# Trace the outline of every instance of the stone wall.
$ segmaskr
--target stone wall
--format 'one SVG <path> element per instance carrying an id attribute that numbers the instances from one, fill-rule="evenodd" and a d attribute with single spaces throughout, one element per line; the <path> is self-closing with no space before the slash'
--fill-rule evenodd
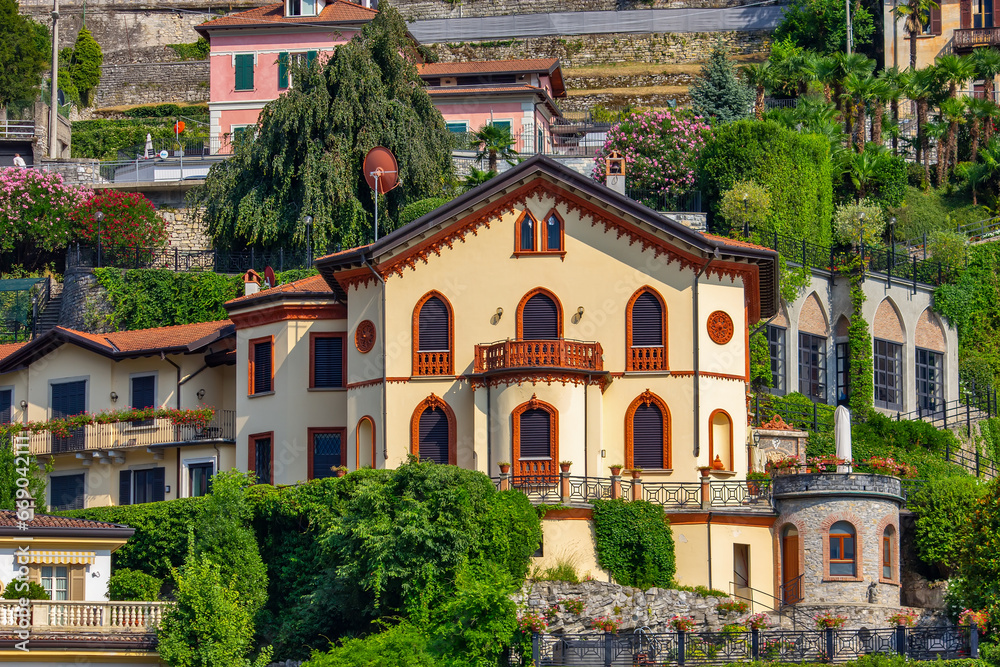
<path id="1" fill-rule="evenodd" d="M 145 104 L 174 103 L 198 103 L 207 102 L 209 98 L 209 61 L 186 61 L 137 64 L 107 65 L 102 67 L 102 78 L 94 96 L 94 107 L 102 107 Z"/>
<path id="2" fill-rule="evenodd" d="M 61 174 L 66 184 L 78 186 L 91 187 L 100 179 L 100 161 L 95 159 L 77 158 L 64 160 L 60 159 L 54 160 L 45 158 L 38 161 L 39 166 L 46 171 Z"/>
<path id="3" fill-rule="evenodd" d="M 206 224 L 196 219 L 192 211 L 187 208 L 159 208 L 160 216 L 167 222 L 168 242 L 169 247 L 183 249 L 209 249 L 213 247 Z"/>
<path id="4" fill-rule="evenodd" d="M 113 310 L 106 297 L 106 292 L 89 269 L 75 269 L 67 271 L 64 277 L 62 300 L 58 325 L 92 333 L 104 333 L 112 330 L 107 324 L 107 317 L 112 314 Z"/>

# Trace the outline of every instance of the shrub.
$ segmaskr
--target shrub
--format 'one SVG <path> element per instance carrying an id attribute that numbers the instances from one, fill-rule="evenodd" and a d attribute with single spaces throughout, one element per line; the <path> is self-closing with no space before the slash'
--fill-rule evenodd
<path id="1" fill-rule="evenodd" d="M 749 610 L 749 604 L 743 600 L 726 599 L 716 605 L 716 611 L 723 613 L 737 613 L 742 614 Z"/>
<path id="2" fill-rule="evenodd" d="M 971 520 L 976 508 L 986 492 L 986 487 L 971 477 L 950 477 L 930 480 L 914 494 L 914 498 L 908 505 L 917 515 L 914 539 L 917 554 L 923 562 L 935 568 L 946 578 L 957 569 L 962 558 L 966 543 L 971 533 Z"/>
<path id="3" fill-rule="evenodd" d="M 8 583 L 3 592 L 3 599 L 12 600 L 23 598 L 31 600 L 50 600 L 49 595 L 41 585 L 33 581 L 22 582 L 15 579 Z"/>
<path id="4" fill-rule="evenodd" d="M 556 564 L 544 569 L 539 568 L 533 573 L 531 578 L 538 581 L 564 582 L 574 584 L 580 583 L 580 577 L 576 565 L 575 559 L 567 558 L 558 560 Z"/>
<path id="5" fill-rule="evenodd" d="M 122 568 L 115 571 L 109 579 L 107 597 L 113 601 L 156 601 L 163 583 L 161 579 L 137 570 L 133 570 L 126 568 Z"/>
<path id="6" fill-rule="evenodd" d="M 751 230 L 759 230 L 766 224 L 772 215 L 771 198 L 766 189 L 753 181 L 739 181 L 732 188 L 723 193 L 719 212 L 722 218 L 728 226 L 728 230 L 731 235 L 741 234 L 745 227 Z"/>
<path id="7" fill-rule="evenodd" d="M 93 192 L 73 213 L 76 238 L 96 245 L 99 236 L 103 247 L 153 248 L 164 245 L 167 237 L 165 222 L 156 211 L 151 201 L 143 194 L 113 190 Z M 105 217 L 98 223 L 94 216 L 99 210 Z"/>
<path id="8" fill-rule="evenodd" d="M 867 199 L 857 203 L 852 202 L 837 206 L 834 215 L 834 232 L 840 241 L 856 246 L 863 244 L 868 245 L 881 241 L 885 228 L 885 220 L 881 208 Z"/>
<path id="9" fill-rule="evenodd" d="M 699 78 L 688 88 L 693 108 L 703 117 L 715 119 L 718 123 L 726 123 L 747 117 L 751 114 L 755 92 L 738 77 L 734 66 L 728 55 L 726 48 L 720 40 L 713 47 L 708 62 L 703 66 Z"/>
<path id="10" fill-rule="evenodd" d="M 69 71 L 74 86 L 79 93 L 81 100 L 85 106 L 91 106 L 91 93 L 99 84 L 101 77 L 101 67 L 103 63 L 103 53 L 98 43 L 93 37 L 91 32 L 83 25 L 80 30 L 73 48 Z"/>
<path id="11" fill-rule="evenodd" d="M 1000 579 L 1000 548 L 997 538 L 1000 533 L 1000 482 L 994 480 L 973 511 L 968 529 L 968 538 L 965 543 L 965 552 L 951 581 L 948 594 L 950 606 L 958 606 L 957 612 L 963 609 L 981 610 L 986 613 L 989 625 L 996 628 L 1000 621 L 1000 589 L 996 584 Z"/>
<path id="12" fill-rule="evenodd" d="M 599 564 L 613 576 L 619 584 L 644 588 L 654 587 L 667 587 L 671 583 L 675 572 L 674 545 L 668 519 L 662 507 L 645 501 L 627 502 L 621 499 L 606 500 L 598 499 L 593 502 L 593 511 L 596 548 Z"/>
<path id="13" fill-rule="evenodd" d="M 412 221 L 417 219 L 447 203 L 449 199 L 438 197 L 431 197 L 414 202 L 402 208 L 399 215 L 399 226 L 405 225 Z"/>
<path id="14" fill-rule="evenodd" d="M 969 239 L 962 232 L 935 230 L 928 235 L 928 250 L 932 259 L 953 270 L 963 265 L 966 261 L 969 245 Z"/>
<path id="15" fill-rule="evenodd" d="M 179 60 L 183 61 L 194 60 L 204 60 L 208 59 L 210 52 L 210 44 L 208 40 L 203 37 L 199 37 L 197 41 L 192 43 L 182 43 L 168 44 L 167 46 L 175 52 Z"/>
<path id="16" fill-rule="evenodd" d="M 722 195 L 740 181 L 752 181 L 765 188 L 771 197 L 772 215 L 757 231 L 758 240 L 776 233 L 822 245 L 830 245 L 833 207 L 833 189 L 828 139 L 815 135 L 803 135 L 772 121 L 762 122 L 743 120 L 718 127 L 702 150 L 699 161 L 701 189 L 713 218 L 713 228 L 718 229 L 719 223 L 714 218 L 720 214 Z"/>
<path id="17" fill-rule="evenodd" d="M 340 645 L 326 653 L 315 652 L 302 667 L 369 667 L 375 665 L 393 665 L 399 667 L 438 667 L 440 663 L 437 657 L 430 652 L 428 646 L 428 637 L 414 625 L 405 621 L 400 624 L 363 638 L 352 638 L 343 640 Z"/>
<path id="18" fill-rule="evenodd" d="M 38 248 L 48 251 L 64 247 L 73 239 L 73 212 L 87 200 L 91 191 L 66 185 L 61 175 L 33 169 L 5 168 L 0 170 L 0 252 L 21 251 L 25 254 Z"/>

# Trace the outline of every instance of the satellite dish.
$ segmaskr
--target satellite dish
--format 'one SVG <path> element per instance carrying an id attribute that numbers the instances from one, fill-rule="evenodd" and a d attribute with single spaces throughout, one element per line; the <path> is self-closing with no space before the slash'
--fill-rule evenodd
<path id="1" fill-rule="evenodd" d="M 274 287 L 276 283 L 275 276 L 273 269 L 269 266 L 267 266 L 264 272 L 265 280 L 269 288 L 270 287 Z"/>
<path id="2" fill-rule="evenodd" d="M 384 194 L 396 187 L 399 183 L 397 162 L 391 151 L 384 147 L 378 146 L 368 151 L 363 164 L 363 173 L 367 183 L 373 190 L 377 189 L 379 194 Z"/>

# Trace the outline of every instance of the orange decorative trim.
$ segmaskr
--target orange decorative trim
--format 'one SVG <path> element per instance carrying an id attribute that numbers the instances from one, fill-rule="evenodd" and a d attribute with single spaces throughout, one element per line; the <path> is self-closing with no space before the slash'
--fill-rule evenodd
<path id="1" fill-rule="evenodd" d="M 542 242 L 543 252 L 550 253 L 560 253 L 564 256 L 566 251 L 565 242 L 565 224 L 562 217 L 554 207 L 543 219 L 542 226 L 540 232 Z M 553 249 L 548 247 L 548 221 L 553 216 L 558 220 L 560 233 L 560 248 Z"/>
<path id="2" fill-rule="evenodd" d="M 377 282 L 377 278 L 367 266 L 361 268 L 349 269 L 335 273 L 334 277 L 338 284 L 347 292 L 351 288 L 367 287 L 371 283 Z"/>
<path id="3" fill-rule="evenodd" d="M 360 430 L 363 423 L 367 421 L 371 426 L 372 437 L 371 438 L 371 455 L 372 467 L 375 468 L 376 454 L 376 441 L 377 443 L 375 421 L 371 416 L 365 415 L 358 422 L 355 429 L 356 455 L 355 463 L 356 469 L 360 469 Z"/>
<path id="4" fill-rule="evenodd" d="M 366 319 L 359 323 L 356 328 L 355 335 L 355 344 L 358 351 L 364 354 L 370 352 L 373 348 L 377 337 L 375 324 L 371 321 Z"/>
<path id="5" fill-rule="evenodd" d="M 820 534 L 823 552 L 823 581 L 835 581 L 858 582 L 864 581 L 863 558 L 864 551 L 861 528 L 864 524 L 856 515 L 845 513 L 840 513 L 827 516 L 820 528 Z M 832 525 L 840 521 L 844 521 L 850 523 L 854 529 L 855 549 L 855 576 L 835 575 L 830 575 L 830 532 Z"/>
<path id="6" fill-rule="evenodd" d="M 722 310 L 716 310 L 709 315 L 707 319 L 707 328 L 710 339 L 716 344 L 723 345 L 727 343 L 732 339 L 734 332 L 734 324 L 730 315 Z"/>
<path id="7" fill-rule="evenodd" d="M 517 218 L 514 224 L 514 255 L 519 256 L 529 254 L 534 254 L 538 252 L 538 220 L 525 208 Z M 521 244 L 522 239 L 521 228 L 526 218 L 528 218 L 534 223 L 532 231 L 532 240 L 530 248 L 523 248 Z"/>
<path id="8" fill-rule="evenodd" d="M 733 525 L 737 526 L 770 527 L 774 524 L 773 516 L 750 515 L 737 513 L 727 514 L 722 514 L 714 512 L 678 512 L 666 513 L 672 525 L 706 525 L 711 515 L 711 525 Z"/>
<path id="9" fill-rule="evenodd" d="M 412 367 L 411 371 L 414 376 L 439 375 L 453 375 L 454 337 L 454 310 L 449 300 L 440 291 L 432 290 L 419 299 L 414 308 L 412 319 Z M 422 306 L 433 297 L 440 299 L 448 310 L 448 352 L 419 352 L 419 318 Z"/>
<path id="10" fill-rule="evenodd" d="M 248 384 L 247 392 L 248 396 L 253 396 L 257 394 L 254 380 L 255 370 L 255 346 L 262 344 L 270 345 L 270 371 L 271 383 L 270 392 L 275 392 L 274 379 L 274 337 L 271 335 L 252 339 L 248 341 Z"/>
<path id="11" fill-rule="evenodd" d="M 879 582 L 892 585 L 900 585 L 900 554 L 899 550 L 900 540 L 900 533 L 898 523 L 898 517 L 890 514 L 885 516 L 876 527 L 875 536 L 879 544 L 879 558 L 878 563 L 879 573 Z M 884 533 L 887 527 L 894 529 L 890 538 L 891 552 L 890 556 L 891 578 L 885 578 L 882 571 L 885 555 Z"/>
<path id="12" fill-rule="evenodd" d="M 534 477 L 545 476 L 555 477 L 559 473 L 557 466 L 559 459 L 558 450 L 559 434 L 558 411 L 554 406 L 538 399 L 534 393 L 530 400 L 514 408 L 512 412 L 513 465 L 515 477 L 522 476 Z M 520 417 L 525 411 L 535 409 L 542 409 L 550 415 L 550 457 L 547 462 L 535 460 L 521 462 L 520 457 Z"/>
<path id="13" fill-rule="evenodd" d="M 233 322 L 237 330 L 284 321 L 306 321 L 347 319 L 347 310 L 345 305 L 337 303 L 329 303 L 327 304 L 281 304 L 262 309 L 239 313 L 231 313 L 230 318 Z"/>
<path id="14" fill-rule="evenodd" d="M 348 462 L 347 451 L 347 429 L 340 427 L 332 427 L 328 428 L 320 427 L 309 427 L 307 430 L 307 480 L 311 480 L 315 478 L 313 474 L 314 454 L 314 436 L 317 434 L 336 433 L 341 435 L 341 459 L 339 465 L 346 466 Z M 333 476 L 333 471 L 327 476 Z"/>
<path id="15" fill-rule="evenodd" d="M 528 300 L 537 295 L 542 294 L 550 298 L 556 306 L 557 310 L 557 330 L 558 338 L 562 338 L 564 330 L 563 322 L 564 312 L 560 299 L 554 293 L 547 289 L 542 287 L 536 287 L 525 294 L 520 301 L 516 310 L 516 335 L 519 340 L 523 340 L 523 309 Z"/>
<path id="16" fill-rule="evenodd" d="M 554 509 L 546 511 L 542 520 L 591 520 L 593 517 L 593 510 L 590 508 L 567 508 L 563 509 Z"/>
<path id="17" fill-rule="evenodd" d="M 418 403 L 411 416 L 411 453 L 419 459 L 419 424 L 421 415 L 428 409 L 434 410 L 439 409 L 443 410 L 448 421 L 448 464 L 457 465 L 457 431 L 455 414 L 449 405 L 443 400 L 432 393 L 430 396 Z"/>
<path id="18" fill-rule="evenodd" d="M 729 441 L 728 445 L 729 451 L 729 467 L 723 469 L 731 471 L 735 470 L 734 451 L 733 419 L 724 409 L 717 409 L 712 411 L 709 418 L 709 465 L 711 466 L 717 452 L 714 441 L 714 419 L 717 414 L 721 414 L 725 416 L 729 424 Z"/>
<path id="19" fill-rule="evenodd" d="M 746 382 L 746 378 L 742 375 L 726 374 L 712 372 L 700 371 L 699 374 L 701 377 L 735 381 Z M 670 376 L 685 377 L 691 377 L 694 375 L 694 371 L 670 371 Z"/>
<path id="20" fill-rule="evenodd" d="M 636 411 L 640 405 L 655 405 L 661 412 L 663 420 L 662 445 L 662 452 L 664 464 L 664 469 L 672 469 L 671 442 L 671 417 L 669 409 L 666 404 L 660 397 L 646 389 L 643 393 L 638 396 L 628 407 L 625 417 L 625 466 L 631 469 L 634 465 L 634 418 Z"/>
<path id="21" fill-rule="evenodd" d="M 627 304 L 626 313 L 626 371 L 660 371 L 669 369 L 667 342 L 668 338 L 667 309 L 665 301 L 658 291 L 647 285 L 640 288 L 632 295 Z M 660 303 L 662 320 L 661 327 L 661 347 L 633 347 L 633 332 L 632 309 L 637 299 L 645 293 L 651 293 Z"/>
<path id="22" fill-rule="evenodd" d="M 374 379 L 352 383 L 347 384 L 347 389 L 354 389 L 377 385 L 381 384 L 382 382 L 381 378 Z"/>
<path id="23" fill-rule="evenodd" d="M 346 332 L 310 332 L 309 337 L 309 388 L 316 388 L 315 377 L 315 340 L 318 338 L 341 338 L 341 359 L 342 373 L 339 388 L 347 386 L 347 359 Z"/>
<path id="24" fill-rule="evenodd" d="M 269 439 L 271 450 L 269 473 L 269 483 L 273 485 L 275 480 L 273 472 L 274 466 L 274 461 L 275 443 L 273 431 L 253 434 L 248 436 L 248 463 L 247 470 L 256 473 L 256 441 L 259 439 Z"/>
<path id="25" fill-rule="evenodd" d="M 518 385 L 519 386 L 528 383 L 535 385 L 543 383 L 550 386 L 554 383 L 581 385 L 602 385 L 602 390 L 607 382 L 604 376 L 598 376 L 588 375 L 587 371 L 541 372 L 525 372 L 522 368 L 508 373 L 495 372 L 486 378 L 479 378 L 459 376 L 455 379 L 468 379 L 472 388 Z"/>
<path id="26" fill-rule="evenodd" d="M 759 267 L 755 264 L 717 261 L 712 261 L 705 272 L 709 275 L 728 276 L 734 282 L 737 277 L 741 278 L 744 288 L 745 305 L 748 310 L 747 323 L 760 321 L 761 315 Z"/>

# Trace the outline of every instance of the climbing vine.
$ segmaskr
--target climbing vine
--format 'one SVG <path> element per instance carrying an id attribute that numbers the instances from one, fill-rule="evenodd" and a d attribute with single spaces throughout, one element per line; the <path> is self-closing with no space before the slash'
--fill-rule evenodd
<path id="1" fill-rule="evenodd" d="M 769 347 L 765 333 L 766 329 L 760 324 L 760 329 L 751 335 L 749 340 L 750 354 L 750 378 L 752 387 L 757 388 L 771 386 L 772 377 Z"/>
<path id="2" fill-rule="evenodd" d="M 850 275 L 852 314 L 848 331 L 850 359 L 849 372 L 850 389 L 849 406 L 853 415 L 864 422 L 873 409 L 874 391 L 874 375 L 872 339 L 869 331 L 869 327 L 862 314 L 862 307 L 866 299 L 861 286 L 864 279 L 864 269 L 860 257 L 855 256 L 849 267 Z"/>
<path id="3" fill-rule="evenodd" d="M 667 587 L 672 583 L 675 570 L 674 545 L 668 519 L 661 506 L 645 501 L 606 500 L 598 499 L 593 501 L 593 514 L 597 553 L 600 566 L 611 573 L 619 584 L 646 589 L 653 586 Z"/>

